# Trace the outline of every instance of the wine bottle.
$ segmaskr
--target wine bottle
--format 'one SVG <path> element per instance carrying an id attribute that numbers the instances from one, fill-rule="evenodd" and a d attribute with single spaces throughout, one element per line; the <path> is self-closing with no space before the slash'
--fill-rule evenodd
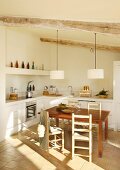
<path id="1" fill-rule="evenodd" d="M 22 60 L 22 68 L 26 67 L 24 66 L 24 62 Z"/>
<path id="2" fill-rule="evenodd" d="M 33 91 L 35 91 L 35 87 L 33 83 L 33 89 L 32 87 Z"/>
<path id="3" fill-rule="evenodd" d="M 15 66 L 16 68 L 20 67 L 18 65 L 18 61 L 16 61 Z"/>
<path id="4" fill-rule="evenodd" d="M 29 69 L 29 61 L 27 64 L 27 69 Z"/>
<path id="5" fill-rule="evenodd" d="M 32 63 L 32 69 L 34 69 L 34 60 Z"/>

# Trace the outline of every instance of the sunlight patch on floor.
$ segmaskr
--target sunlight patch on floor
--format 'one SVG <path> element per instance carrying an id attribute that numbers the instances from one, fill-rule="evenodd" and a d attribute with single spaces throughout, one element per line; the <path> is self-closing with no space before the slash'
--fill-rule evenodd
<path id="1" fill-rule="evenodd" d="M 87 161 L 82 158 L 78 156 L 75 156 L 73 160 L 71 158 L 68 162 L 67 165 L 76 170 L 77 170 L 83 167 L 83 166 Z"/>
<path id="2" fill-rule="evenodd" d="M 66 157 L 66 156 L 70 154 L 70 152 L 68 150 L 64 149 L 63 153 L 61 153 L 58 151 L 54 149 L 49 149 L 49 153 L 53 156 L 55 157 L 61 161 L 63 161 Z"/>
<path id="3" fill-rule="evenodd" d="M 116 147 L 119 148 L 120 148 L 120 144 L 117 144 L 108 140 L 107 142 L 111 145 Z"/>
<path id="4" fill-rule="evenodd" d="M 14 147 L 16 147 L 22 144 L 22 143 L 19 139 L 11 137 L 10 137 L 6 140 L 8 140 L 10 144 Z"/>

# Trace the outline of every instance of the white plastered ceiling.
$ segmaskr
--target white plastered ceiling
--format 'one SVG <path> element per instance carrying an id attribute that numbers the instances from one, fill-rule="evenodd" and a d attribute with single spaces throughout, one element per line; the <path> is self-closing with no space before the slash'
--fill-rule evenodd
<path id="1" fill-rule="evenodd" d="M 86 21 L 115 22 L 120 22 L 120 0 L 0 0 L 0 15 L 10 15 L 19 16 L 36 17 L 50 19 L 54 19 L 73 20 Z"/>

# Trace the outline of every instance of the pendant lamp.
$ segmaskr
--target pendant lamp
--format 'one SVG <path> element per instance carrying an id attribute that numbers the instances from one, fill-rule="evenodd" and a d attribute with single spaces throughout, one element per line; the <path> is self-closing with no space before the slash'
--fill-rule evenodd
<path id="1" fill-rule="evenodd" d="M 93 69 L 89 69 L 88 72 L 88 79 L 103 79 L 104 77 L 104 70 L 102 69 L 97 69 L 96 66 L 96 32 L 95 35 L 95 68 Z"/>
<path id="2" fill-rule="evenodd" d="M 62 70 L 58 70 L 58 29 L 57 31 L 57 69 L 52 71 L 50 71 L 50 79 L 64 79 L 64 71 Z"/>

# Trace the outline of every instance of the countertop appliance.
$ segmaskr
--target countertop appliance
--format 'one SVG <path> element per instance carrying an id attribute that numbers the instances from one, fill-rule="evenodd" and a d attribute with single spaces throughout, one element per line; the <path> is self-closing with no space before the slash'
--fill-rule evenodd
<path id="1" fill-rule="evenodd" d="M 26 98 L 32 98 L 33 97 L 33 93 L 30 88 L 31 87 L 30 84 L 31 83 L 34 81 L 29 81 L 27 85 L 27 87 Z"/>

